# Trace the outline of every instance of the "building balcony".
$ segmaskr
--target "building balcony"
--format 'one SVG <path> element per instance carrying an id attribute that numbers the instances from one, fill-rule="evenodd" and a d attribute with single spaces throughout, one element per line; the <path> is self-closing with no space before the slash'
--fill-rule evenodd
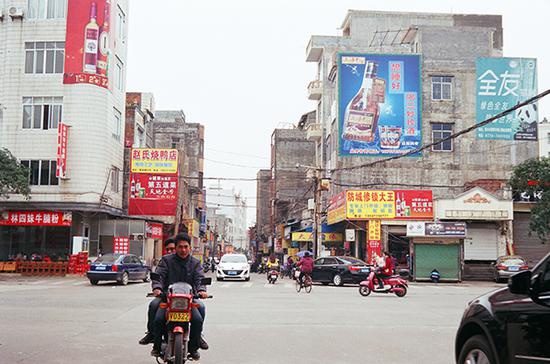
<path id="1" fill-rule="evenodd" d="M 318 80 L 314 80 L 316 81 L 311 81 L 308 86 L 308 99 L 311 100 L 318 100 L 321 98 L 322 94 L 322 81 Z"/>
<path id="2" fill-rule="evenodd" d="M 323 134 L 322 127 L 320 123 L 315 123 L 313 124 L 309 124 L 306 129 L 306 136 L 308 140 L 312 141 L 316 141 L 321 139 Z"/>

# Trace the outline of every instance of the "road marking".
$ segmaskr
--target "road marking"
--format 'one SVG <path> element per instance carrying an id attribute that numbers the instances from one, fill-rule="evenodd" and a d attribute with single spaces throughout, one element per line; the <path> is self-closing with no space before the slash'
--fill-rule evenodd
<path id="1" fill-rule="evenodd" d="M 39 281 L 30 282 L 27 284 L 33 285 L 37 285 L 45 283 L 47 283 L 50 281 L 46 280 L 41 280 Z"/>
<path id="2" fill-rule="evenodd" d="M 230 284 L 229 282 L 226 282 L 222 284 L 221 287 L 222 288 L 227 288 L 231 285 Z"/>
<path id="3" fill-rule="evenodd" d="M 76 286 L 80 285 L 91 284 L 87 281 L 79 281 L 75 283 L 73 283 L 70 285 Z"/>
<path id="4" fill-rule="evenodd" d="M 62 280 L 61 281 L 57 281 L 53 283 L 49 284 L 52 285 L 59 285 L 71 283 L 76 281 L 70 280 L 72 281 Z"/>
<path id="5" fill-rule="evenodd" d="M 273 285 L 269 283 L 265 283 L 264 286 L 266 288 L 272 288 L 273 286 Z"/>

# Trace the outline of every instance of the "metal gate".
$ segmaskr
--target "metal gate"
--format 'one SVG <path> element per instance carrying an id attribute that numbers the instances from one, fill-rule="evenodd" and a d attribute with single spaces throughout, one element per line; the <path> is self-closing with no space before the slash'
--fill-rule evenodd
<path id="1" fill-rule="evenodd" d="M 547 254 L 550 252 L 550 242 L 541 241 L 535 233 L 529 236 L 530 213 L 519 213 L 514 213 L 513 228 L 513 237 L 515 253 L 523 257 L 527 260 L 529 267 L 532 267 Z"/>
<path id="2" fill-rule="evenodd" d="M 423 280 L 430 279 L 430 275 L 433 269 L 437 269 L 441 275 L 441 279 L 446 280 L 461 280 L 460 244 L 414 244 L 414 275 L 416 280 Z"/>

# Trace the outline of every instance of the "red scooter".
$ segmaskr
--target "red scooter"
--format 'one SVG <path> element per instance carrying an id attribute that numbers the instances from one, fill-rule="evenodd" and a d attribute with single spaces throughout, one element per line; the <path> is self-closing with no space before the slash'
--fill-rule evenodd
<path id="1" fill-rule="evenodd" d="M 359 286 L 359 293 L 363 296 L 369 296 L 371 292 L 380 293 L 393 293 L 399 297 L 404 297 L 407 292 L 408 285 L 407 281 L 397 275 L 392 276 L 387 278 L 382 278 L 384 288 L 379 288 L 378 284 L 378 280 L 375 276 L 375 272 L 371 271 L 367 279 L 361 282 Z"/>

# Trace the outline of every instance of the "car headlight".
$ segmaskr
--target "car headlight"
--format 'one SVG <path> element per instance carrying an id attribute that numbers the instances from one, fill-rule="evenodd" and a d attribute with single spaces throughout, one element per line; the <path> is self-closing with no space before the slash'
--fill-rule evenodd
<path id="1" fill-rule="evenodd" d="M 180 310 L 188 310 L 189 305 L 189 301 L 187 298 L 183 298 L 182 297 L 178 298 L 173 298 L 171 302 L 171 309 Z"/>

